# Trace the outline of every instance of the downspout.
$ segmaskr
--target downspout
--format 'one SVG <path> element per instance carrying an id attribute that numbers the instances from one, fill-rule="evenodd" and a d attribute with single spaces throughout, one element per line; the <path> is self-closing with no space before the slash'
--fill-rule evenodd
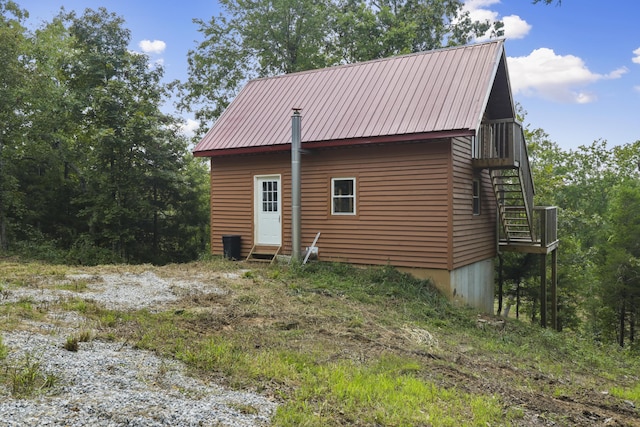
<path id="1" fill-rule="evenodd" d="M 301 155 L 301 121 L 300 108 L 293 108 L 292 123 L 292 133 L 291 156 L 292 162 L 291 166 L 292 186 L 291 194 L 292 212 L 292 260 L 299 263 L 301 255 L 301 167 L 300 163 Z"/>

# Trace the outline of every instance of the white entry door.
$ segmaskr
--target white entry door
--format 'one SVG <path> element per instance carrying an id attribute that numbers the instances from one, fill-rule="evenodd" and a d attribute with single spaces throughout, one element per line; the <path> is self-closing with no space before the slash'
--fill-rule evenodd
<path id="1" fill-rule="evenodd" d="M 255 244 L 281 246 L 282 219 L 281 212 L 281 180 L 278 174 L 273 176 L 256 176 L 255 179 Z"/>

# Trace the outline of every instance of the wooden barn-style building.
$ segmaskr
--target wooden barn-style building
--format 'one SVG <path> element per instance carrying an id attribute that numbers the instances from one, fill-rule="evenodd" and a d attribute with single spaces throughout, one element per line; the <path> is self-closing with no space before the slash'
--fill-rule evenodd
<path id="1" fill-rule="evenodd" d="M 303 248 L 310 245 L 319 232 L 318 259 L 368 265 L 392 265 L 418 276 L 431 278 L 445 293 L 490 313 L 494 308 L 494 260 L 499 250 L 512 250 L 553 255 L 554 266 L 557 243 L 556 208 L 532 206 L 534 188 L 522 129 L 516 118 L 502 39 L 488 42 L 249 81 L 193 151 L 196 156 L 211 157 L 211 251 L 216 254 L 223 254 L 223 236 L 238 236 L 241 258 L 263 254 L 292 255 L 292 112 L 299 109 L 301 114 L 300 207 L 300 238 Z"/>

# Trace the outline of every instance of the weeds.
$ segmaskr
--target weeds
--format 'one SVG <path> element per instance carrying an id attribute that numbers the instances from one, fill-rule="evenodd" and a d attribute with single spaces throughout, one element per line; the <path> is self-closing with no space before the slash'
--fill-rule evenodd
<path id="1" fill-rule="evenodd" d="M 40 360 L 32 354 L 28 353 L 24 355 L 24 359 L 15 366 L 7 368 L 11 392 L 14 397 L 23 398 L 31 397 L 48 389 L 51 389 L 57 385 L 59 380 L 56 375 L 48 373 L 42 371 Z"/>
<path id="2" fill-rule="evenodd" d="M 83 330 L 76 336 L 68 336 L 64 344 L 63 343 L 63 348 L 68 351 L 75 352 L 79 351 L 79 342 L 87 342 L 91 341 L 92 337 L 91 332 L 87 330 Z"/>
<path id="3" fill-rule="evenodd" d="M 77 352 L 79 347 L 78 342 L 78 337 L 68 336 L 63 346 L 65 350 L 73 352 Z"/>
<path id="4" fill-rule="evenodd" d="M 0 361 L 2 361 L 7 358 L 9 348 L 4 344 L 1 334 L 0 336 Z"/>

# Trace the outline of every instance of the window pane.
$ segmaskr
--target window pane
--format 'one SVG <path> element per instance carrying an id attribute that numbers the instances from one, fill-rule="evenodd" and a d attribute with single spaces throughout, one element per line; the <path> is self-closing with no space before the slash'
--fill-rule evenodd
<path id="1" fill-rule="evenodd" d="M 354 181 L 351 179 L 347 180 L 334 180 L 334 195 L 339 196 L 350 195 L 354 195 L 353 187 Z"/>
<path id="2" fill-rule="evenodd" d="M 480 197 L 480 181 L 478 180 L 473 180 L 473 184 L 472 207 L 472 211 L 474 215 L 479 215 L 480 213 L 481 206 L 480 205 L 481 202 Z"/>
<path id="3" fill-rule="evenodd" d="M 335 198 L 334 201 L 334 212 L 337 213 L 352 213 L 354 212 L 353 205 L 353 198 L 348 197 L 350 198 Z"/>

